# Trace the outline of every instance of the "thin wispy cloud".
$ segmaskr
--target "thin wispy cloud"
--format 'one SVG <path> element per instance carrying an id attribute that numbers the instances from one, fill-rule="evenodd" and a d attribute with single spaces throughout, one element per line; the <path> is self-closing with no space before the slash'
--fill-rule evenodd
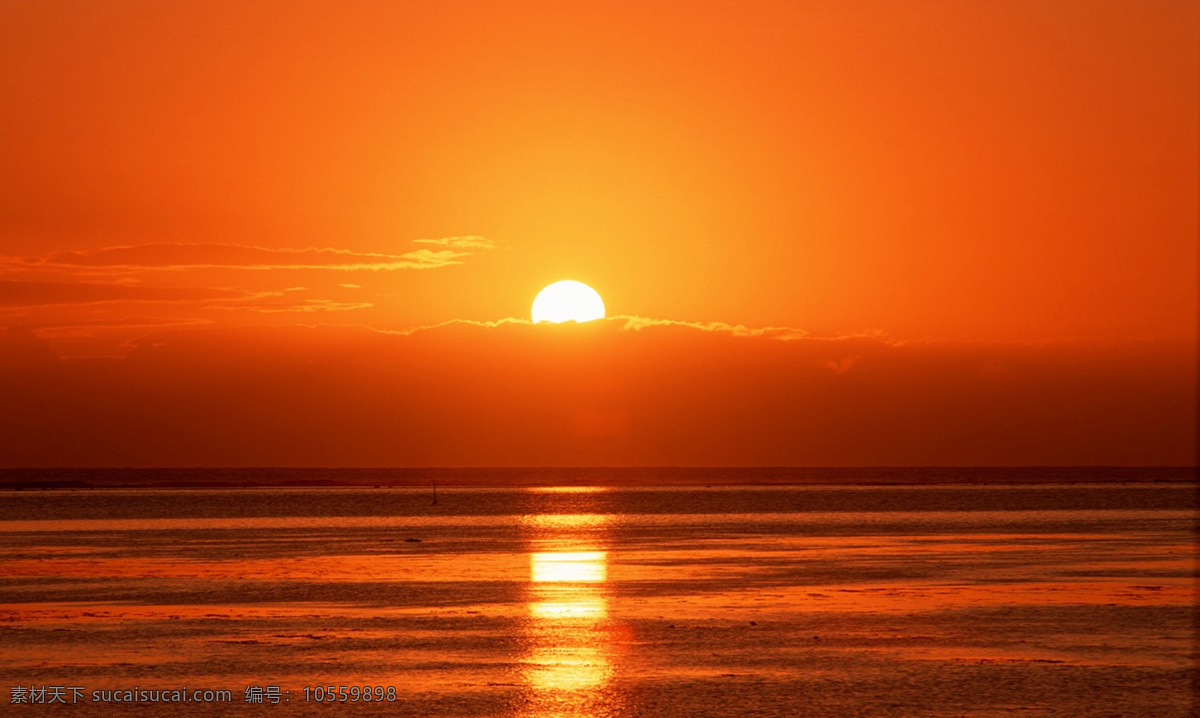
<path id="1" fill-rule="evenodd" d="M 324 269 L 336 271 L 381 271 L 434 269 L 461 264 L 463 259 L 477 250 L 490 248 L 492 244 L 483 238 L 447 238 L 444 242 L 439 240 L 417 240 L 446 247 L 438 250 L 423 248 L 397 254 L 362 252 L 332 248 L 281 249 L 223 243 L 153 243 L 84 250 L 66 250 L 39 256 L 0 256 L 0 266 L 10 270 L 63 269 L 107 269 L 117 271 L 142 270 L 176 271 L 194 269 L 224 268 L 254 270 L 301 269 Z"/>
<path id="2" fill-rule="evenodd" d="M 165 328 L 212 325 L 212 321 L 198 318 L 188 319 L 166 318 L 147 316 L 119 316 L 100 319 L 81 319 L 61 322 L 31 323 L 22 326 L 26 329 L 35 332 L 38 337 L 45 339 L 66 336 L 90 336 L 96 329 L 135 329 L 158 330 Z"/>
<path id="3" fill-rule="evenodd" d="M 290 313 L 308 313 L 350 311 L 373 307 L 371 302 L 343 302 L 321 298 L 297 298 L 278 293 L 264 293 L 252 299 L 222 303 L 213 307 L 231 311 L 246 311 L 265 314 Z"/>
<path id="4" fill-rule="evenodd" d="M 756 328 L 719 322 L 690 322 L 649 318 L 629 315 L 613 316 L 610 320 L 624 322 L 623 328 L 634 331 L 638 331 L 651 327 L 685 327 L 709 332 L 724 333 L 734 336 L 755 337 L 763 337 L 784 340 L 792 340 L 810 337 L 806 330 L 790 327 L 766 327 Z"/>
<path id="5" fill-rule="evenodd" d="M 38 255 L 0 255 L 0 322 L 21 324 L 71 320 L 64 312 L 80 311 L 82 307 L 128 305 L 127 311 L 142 312 L 148 303 L 159 303 L 170 313 L 192 313 L 216 310 L 262 314 L 346 312 L 376 306 L 368 297 L 349 301 L 335 295 L 371 284 L 369 275 L 394 271 L 440 269 L 463 264 L 467 257 L 488 250 L 493 244 L 481 236 L 420 240 L 425 246 L 399 253 L 363 252 L 337 248 L 274 248 L 228 243 L 159 242 L 56 251 Z M 352 273 L 352 281 L 326 285 L 319 272 Z"/>
<path id="6" fill-rule="evenodd" d="M 648 330 L 674 329 L 745 338 L 759 338 L 782 341 L 808 340 L 814 342 L 826 342 L 840 340 L 870 340 L 890 344 L 902 344 L 885 336 L 882 332 L 874 331 L 846 334 L 835 337 L 814 336 L 804 329 L 792 327 L 754 327 L 717 321 L 703 322 L 693 322 L 653 318 L 634 315 L 616 315 L 589 323 L 608 331 L 638 333 Z M 476 327 L 493 328 L 505 326 L 534 326 L 529 319 L 510 317 L 491 321 L 455 319 L 391 333 L 408 334 L 449 327 Z"/>
<path id="7" fill-rule="evenodd" d="M 52 305 L 73 305 L 118 302 L 193 303 L 237 299 L 252 296 L 251 292 L 238 289 L 206 287 L 167 287 L 145 286 L 114 282 L 105 283 L 93 282 L 59 282 L 0 280 L 0 306 L 17 307 L 28 307 Z"/>
<path id="8" fill-rule="evenodd" d="M 457 236 L 455 237 L 450 237 L 431 239 L 426 238 L 414 240 L 414 243 L 425 244 L 462 249 L 493 249 L 497 246 L 494 241 L 484 237 L 478 236 Z"/>

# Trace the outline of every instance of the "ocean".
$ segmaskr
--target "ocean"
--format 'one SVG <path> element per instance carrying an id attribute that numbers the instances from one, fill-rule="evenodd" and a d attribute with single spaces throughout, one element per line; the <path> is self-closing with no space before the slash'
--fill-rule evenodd
<path id="1" fill-rule="evenodd" d="M 1197 490 L 1191 472 L 1108 475 L 1048 473 L 988 469 L 987 484 L 974 475 L 940 469 L 921 477 L 913 472 L 806 475 L 802 486 L 766 469 L 727 475 L 684 470 L 636 473 L 575 472 L 565 486 L 481 486 L 488 472 L 441 476 L 435 499 L 425 473 L 404 482 L 323 469 L 321 481 L 359 486 L 255 487 L 280 477 L 279 470 L 212 473 L 222 488 L 151 488 L 164 474 L 118 473 L 144 488 L 39 489 L 34 471 L 5 479 L 22 490 L 0 491 L 0 675 L 4 713 L 90 716 L 331 715 L 551 717 L 690 716 L 1194 716 Z M 608 475 L 612 485 L 582 485 Z M 313 473 L 291 474 L 301 484 Z"/>

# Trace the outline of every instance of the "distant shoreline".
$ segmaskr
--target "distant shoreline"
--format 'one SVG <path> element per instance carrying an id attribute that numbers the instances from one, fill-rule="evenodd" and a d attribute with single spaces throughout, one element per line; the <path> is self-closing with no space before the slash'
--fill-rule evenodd
<path id="1" fill-rule="evenodd" d="M 1015 484 L 1020 485 L 1061 484 L 1198 483 L 1197 466 L 1180 467 L 683 467 L 373 468 L 220 468 L 100 469 L 94 468 L 0 469 L 0 490 L 8 491 L 80 489 L 403 488 L 436 486 L 449 488 L 562 487 L 596 486 L 619 487 L 664 486 L 910 486 Z"/>

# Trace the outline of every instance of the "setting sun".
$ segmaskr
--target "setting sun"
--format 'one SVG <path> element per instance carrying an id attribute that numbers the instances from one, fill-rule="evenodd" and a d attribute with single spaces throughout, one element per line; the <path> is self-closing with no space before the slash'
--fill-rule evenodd
<path id="1" fill-rule="evenodd" d="M 569 321 L 584 322 L 605 318 L 605 307 L 600 295 L 588 285 L 572 280 L 563 280 L 551 284 L 542 289 L 533 302 L 531 315 L 533 323 L 544 322 L 559 323 Z"/>

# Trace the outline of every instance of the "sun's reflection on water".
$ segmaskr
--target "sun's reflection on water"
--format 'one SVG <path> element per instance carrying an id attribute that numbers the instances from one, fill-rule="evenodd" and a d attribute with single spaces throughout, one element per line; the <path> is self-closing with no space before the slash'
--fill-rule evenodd
<path id="1" fill-rule="evenodd" d="M 541 550 L 529 552 L 530 571 L 527 592 L 526 654 L 521 672 L 530 691 L 521 714 L 527 718 L 561 718 L 619 714 L 610 687 L 619 651 L 610 614 L 610 588 L 608 582 L 608 553 L 601 549 L 606 543 L 607 517 L 597 514 L 527 516 L 526 524 L 530 531 L 531 544 Z"/>
<path id="2" fill-rule="evenodd" d="M 607 552 L 595 551 L 563 552 L 531 553 L 531 581 L 535 583 L 604 583 L 607 578 Z"/>

